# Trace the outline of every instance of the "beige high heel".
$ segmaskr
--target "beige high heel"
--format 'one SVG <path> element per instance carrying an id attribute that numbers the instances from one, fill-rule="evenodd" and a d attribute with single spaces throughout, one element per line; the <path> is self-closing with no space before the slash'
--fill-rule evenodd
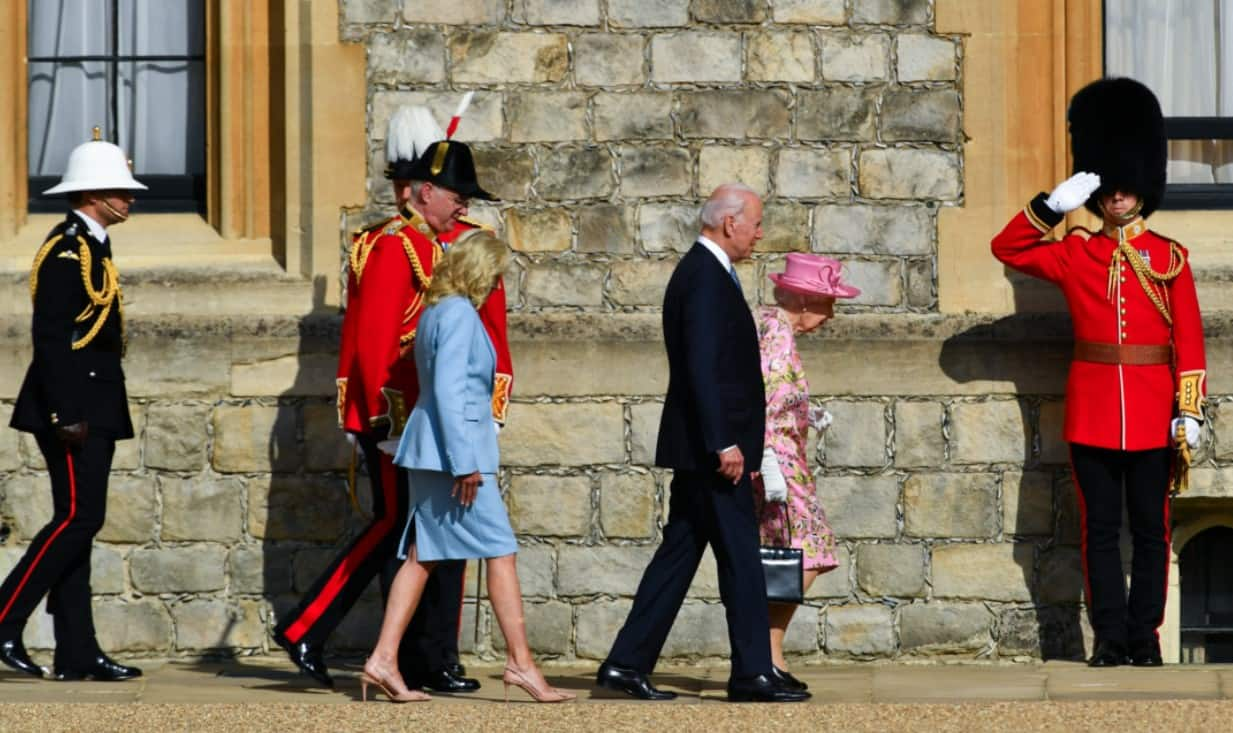
<path id="1" fill-rule="evenodd" d="M 549 686 L 546 690 L 541 690 L 530 681 L 520 672 L 512 667 L 506 666 L 504 670 L 503 679 L 505 698 L 505 702 L 509 703 L 509 685 L 514 685 L 522 689 L 532 697 L 537 703 L 557 703 L 575 700 L 576 695 Z"/>
<path id="2" fill-rule="evenodd" d="M 422 692 L 414 690 L 408 690 L 402 693 L 396 693 L 392 692 L 389 685 L 386 681 L 377 679 L 366 672 L 361 672 L 360 677 L 362 697 L 363 702 L 367 701 L 369 684 L 380 688 L 392 703 L 401 703 L 427 701 L 431 700 L 430 696 Z"/>

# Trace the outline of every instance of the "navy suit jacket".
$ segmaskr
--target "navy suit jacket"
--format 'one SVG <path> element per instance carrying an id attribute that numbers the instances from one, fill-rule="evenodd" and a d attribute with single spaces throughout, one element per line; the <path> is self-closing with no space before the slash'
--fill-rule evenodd
<path id="1" fill-rule="evenodd" d="M 737 444 L 744 455 L 746 473 L 754 469 L 762 456 L 765 420 L 765 395 L 755 323 L 751 312 L 738 287 L 716 257 L 701 244 L 696 242 L 677 266 L 667 286 L 663 311 L 663 325 L 670 372 L 669 383 L 659 430 L 656 458 L 657 466 L 690 471 L 714 471 L 718 466 L 718 451 Z"/>

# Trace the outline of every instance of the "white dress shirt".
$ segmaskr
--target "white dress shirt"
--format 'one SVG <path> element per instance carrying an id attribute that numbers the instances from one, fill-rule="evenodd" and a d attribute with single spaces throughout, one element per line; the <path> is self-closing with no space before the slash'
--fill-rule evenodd
<path id="1" fill-rule="evenodd" d="M 92 236 L 100 243 L 105 243 L 108 237 L 105 226 L 81 210 L 75 208 L 74 212 L 79 218 L 83 220 Z"/>

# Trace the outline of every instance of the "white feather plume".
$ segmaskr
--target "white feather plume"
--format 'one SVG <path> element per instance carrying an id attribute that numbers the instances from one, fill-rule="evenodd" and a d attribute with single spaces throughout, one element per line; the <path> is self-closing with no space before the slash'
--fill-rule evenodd
<path id="1" fill-rule="evenodd" d="M 386 141 L 386 160 L 391 163 L 400 160 L 411 161 L 423 153 L 430 144 L 445 139 L 444 133 L 430 110 L 422 106 L 402 106 L 389 119 Z"/>

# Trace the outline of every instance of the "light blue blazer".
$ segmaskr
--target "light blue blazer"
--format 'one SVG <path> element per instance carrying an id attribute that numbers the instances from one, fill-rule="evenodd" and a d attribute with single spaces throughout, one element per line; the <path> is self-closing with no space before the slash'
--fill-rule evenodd
<path id="1" fill-rule="evenodd" d="M 468 475 L 476 471 L 489 474 L 497 473 L 499 458 L 496 428 L 491 409 L 496 359 L 493 347 L 480 318 L 468 299 L 462 296 L 451 296 L 423 310 L 417 326 L 414 354 L 421 391 L 403 432 L 394 460 L 396 464 L 409 469 L 442 471 L 454 476 Z"/>

